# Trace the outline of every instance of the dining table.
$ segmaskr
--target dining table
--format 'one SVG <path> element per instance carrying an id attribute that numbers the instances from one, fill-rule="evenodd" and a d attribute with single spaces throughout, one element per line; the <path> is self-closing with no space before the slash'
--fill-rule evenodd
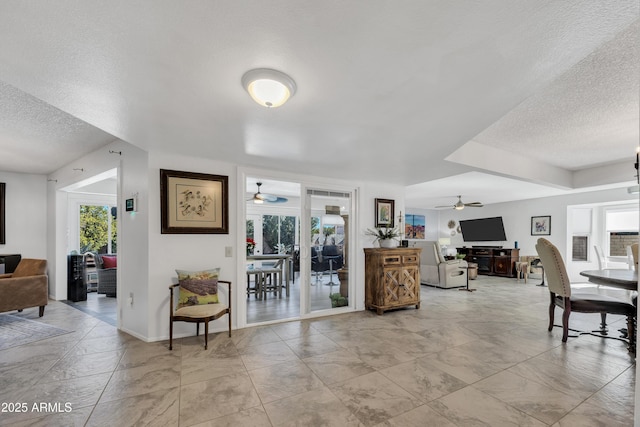
<path id="1" fill-rule="evenodd" d="M 590 282 L 597 284 L 633 291 L 638 291 L 638 276 L 637 271 L 626 269 L 601 269 L 599 270 L 591 270 L 581 271 L 580 275 L 587 277 Z"/>

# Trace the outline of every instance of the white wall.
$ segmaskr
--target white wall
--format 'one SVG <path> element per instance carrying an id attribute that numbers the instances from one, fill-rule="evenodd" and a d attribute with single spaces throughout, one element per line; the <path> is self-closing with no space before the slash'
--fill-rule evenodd
<path id="1" fill-rule="evenodd" d="M 5 172 L 0 172 L 0 182 L 6 183 L 6 222 L 6 244 L 0 244 L 0 254 L 20 254 L 25 258 L 32 258 L 47 259 L 47 178 L 43 175 L 25 174 Z M 48 265 L 49 273 L 52 265 Z"/>
<path id="2" fill-rule="evenodd" d="M 239 281 L 236 275 L 235 257 L 238 252 L 236 245 L 237 225 L 239 220 L 236 213 L 236 165 L 209 159 L 179 156 L 157 152 L 149 154 L 149 163 L 147 171 L 149 187 L 148 197 L 149 227 L 148 250 L 149 256 L 148 306 L 149 312 L 147 338 L 152 341 L 168 338 L 169 298 L 169 286 L 177 281 L 176 269 L 193 270 L 201 270 L 221 267 L 220 279 L 231 281 L 234 285 L 232 297 L 236 302 L 245 296 L 241 283 L 244 283 L 244 277 Z M 160 169 L 166 169 L 229 176 L 229 234 L 161 234 L 160 199 Z M 179 322 L 174 325 L 174 336 L 193 335 L 195 325 Z M 210 331 L 224 330 L 228 318 L 224 317 L 210 323 Z M 225 246 L 234 247 L 233 257 L 225 257 Z M 233 324 L 237 325 L 237 310 L 233 310 Z M 240 197 L 244 198 L 244 192 Z"/>

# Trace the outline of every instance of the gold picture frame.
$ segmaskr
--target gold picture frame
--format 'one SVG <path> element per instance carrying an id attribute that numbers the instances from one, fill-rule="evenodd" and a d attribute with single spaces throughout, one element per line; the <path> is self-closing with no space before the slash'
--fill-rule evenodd
<path id="1" fill-rule="evenodd" d="M 161 234 L 229 234 L 228 215 L 228 176 L 160 169 L 161 213 Z"/>

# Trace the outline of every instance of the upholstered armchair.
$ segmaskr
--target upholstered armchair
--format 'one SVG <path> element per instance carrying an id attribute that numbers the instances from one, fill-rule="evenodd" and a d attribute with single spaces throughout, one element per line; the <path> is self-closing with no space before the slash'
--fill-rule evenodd
<path id="1" fill-rule="evenodd" d="M 458 259 L 450 260 L 444 259 L 441 248 L 438 242 L 434 241 L 426 241 L 422 242 L 416 242 L 415 246 L 422 249 L 421 253 L 420 266 L 421 283 L 443 288 L 462 287 L 467 285 L 467 261 Z"/>
<path id="2" fill-rule="evenodd" d="M 100 294 L 104 294 L 108 297 L 116 297 L 117 293 L 117 254 L 98 254 L 96 257 L 96 263 L 98 278 L 97 292 Z"/>
<path id="3" fill-rule="evenodd" d="M 32 259 L 22 258 L 13 273 L 5 274 L 0 274 L 0 312 L 16 310 L 21 311 L 25 308 L 35 307 L 39 307 L 39 317 L 43 316 L 45 307 L 48 303 L 48 278 L 46 274 L 47 261 L 40 259 Z"/>

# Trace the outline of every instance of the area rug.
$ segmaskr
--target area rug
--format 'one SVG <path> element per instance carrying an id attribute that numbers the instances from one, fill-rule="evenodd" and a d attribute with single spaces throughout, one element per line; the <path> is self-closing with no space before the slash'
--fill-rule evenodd
<path id="1" fill-rule="evenodd" d="M 6 349 L 69 333 L 72 332 L 43 323 L 23 318 L 9 314 L 0 314 L 0 350 Z"/>

